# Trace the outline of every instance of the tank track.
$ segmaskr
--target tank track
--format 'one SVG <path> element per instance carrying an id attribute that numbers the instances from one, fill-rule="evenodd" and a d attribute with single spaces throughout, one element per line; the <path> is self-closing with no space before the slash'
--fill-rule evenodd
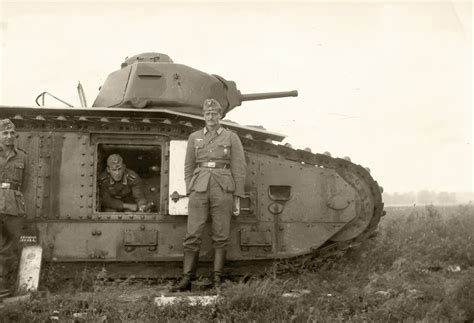
<path id="1" fill-rule="evenodd" d="M 290 160 L 322 168 L 333 169 L 363 197 L 367 201 L 362 205 L 361 212 L 365 212 L 363 216 L 370 216 L 370 220 L 364 231 L 356 237 L 346 241 L 328 242 L 321 247 L 306 255 L 293 257 L 289 259 L 282 259 L 271 271 L 281 274 L 287 272 L 292 272 L 307 268 L 314 267 L 328 259 L 335 256 L 342 256 L 345 252 L 367 240 L 374 234 L 381 217 L 385 215 L 384 206 L 381 195 L 383 190 L 372 177 L 367 169 L 348 160 L 339 158 L 334 158 L 324 154 L 312 153 L 305 150 L 296 150 L 284 145 L 276 145 L 265 142 L 250 140 L 246 138 L 241 138 L 246 150 L 272 156 L 278 156 Z"/>
<path id="2" fill-rule="evenodd" d="M 342 241 L 332 241 L 306 255 L 296 256 L 282 262 L 289 261 L 293 263 L 289 268 L 298 263 L 306 267 L 308 259 L 318 258 L 318 261 L 340 253 L 366 240 L 374 233 L 381 218 L 385 214 L 381 195 L 382 191 L 378 184 L 371 176 L 368 170 L 345 159 L 332 157 L 324 154 L 312 153 L 305 150 L 294 149 L 285 145 L 274 144 L 271 133 L 265 138 L 265 131 L 260 131 L 256 135 L 249 134 L 246 130 L 237 125 L 228 127 L 238 133 L 246 151 L 285 159 L 310 166 L 331 169 L 337 172 L 357 193 L 362 201 L 358 210 L 358 217 L 354 221 L 361 217 L 370 218 L 364 230 L 354 238 Z M 85 110 L 77 109 L 71 109 L 64 114 L 64 109 L 25 108 L 0 107 L 0 115 L 4 118 L 12 118 L 19 128 L 48 130 L 53 131 L 110 131 L 128 133 L 158 132 L 176 139 L 186 139 L 190 134 L 203 126 L 203 120 L 194 120 L 179 115 L 163 116 L 158 113 L 149 110 L 142 113 L 136 109 L 130 117 L 123 117 L 128 113 L 115 110 L 105 112 L 92 109 Z M 283 263 L 278 271 L 286 271 Z"/>

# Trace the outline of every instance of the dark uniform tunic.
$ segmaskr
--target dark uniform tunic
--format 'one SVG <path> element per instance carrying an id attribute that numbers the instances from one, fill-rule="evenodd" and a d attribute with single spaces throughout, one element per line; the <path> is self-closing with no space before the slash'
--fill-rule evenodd
<path id="1" fill-rule="evenodd" d="M 21 189 L 24 179 L 25 166 L 27 165 L 26 154 L 23 150 L 15 147 L 6 159 L 0 160 L 0 276 L 4 276 L 4 264 L 7 259 L 12 259 L 15 263 L 19 257 L 19 242 L 23 227 L 25 214 L 25 204 L 24 197 L 20 189 Z"/>
<path id="2" fill-rule="evenodd" d="M 233 196 L 244 197 L 244 187 L 246 172 L 246 167 L 244 151 L 240 140 L 234 132 L 220 127 L 214 135 L 205 128 L 191 134 L 188 140 L 185 162 L 185 178 L 187 193 L 190 194 L 188 207 L 189 213 L 187 225 L 187 232 L 183 246 L 185 251 L 199 251 L 201 242 L 201 237 L 206 221 L 210 215 L 212 219 L 212 237 L 215 248 L 223 248 L 228 244 L 233 202 Z"/>
<path id="3" fill-rule="evenodd" d="M 147 204 L 140 177 L 136 173 L 126 168 L 123 175 L 122 181 L 117 182 L 105 171 L 99 176 L 100 192 L 102 206 L 107 209 L 112 209 L 120 211 L 124 209 L 123 204 L 126 203 L 133 203 L 138 205 L 138 207 L 143 206 Z"/>

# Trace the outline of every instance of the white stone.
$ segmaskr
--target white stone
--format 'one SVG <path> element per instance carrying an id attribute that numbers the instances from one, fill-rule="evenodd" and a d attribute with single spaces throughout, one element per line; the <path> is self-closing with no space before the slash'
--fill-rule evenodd
<path id="1" fill-rule="evenodd" d="M 22 250 L 18 274 L 17 294 L 23 294 L 34 291 L 38 289 L 40 273 L 41 265 L 42 251 L 42 247 L 39 245 L 34 245 L 32 246 L 25 246 Z"/>
<path id="2" fill-rule="evenodd" d="M 206 306 L 214 304 L 219 298 L 219 295 L 196 296 L 168 296 L 163 295 L 155 298 L 155 304 L 159 306 L 165 306 L 175 304 L 181 302 L 187 302 L 190 306 L 194 306 L 199 305 Z"/>

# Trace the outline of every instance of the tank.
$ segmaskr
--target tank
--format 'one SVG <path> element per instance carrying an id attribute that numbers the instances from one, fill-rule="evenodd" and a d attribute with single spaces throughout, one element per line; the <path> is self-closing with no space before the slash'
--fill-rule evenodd
<path id="1" fill-rule="evenodd" d="M 296 91 L 252 94 L 241 94 L 234 82 L 173 62 L 166 54 L 146 53 L 127 58 L 119 70 L 109 74 L 91 108 L 66 107 L 62 108 L 1 106 L 0 118 L 10 118 L 16 126 L 18 134 L 18 146 L 28 153 L 27 175 L 24 190 L 28 224 L 25 234 L 42 244 L 44 261 L 65 266 L 96 265 L 117 273 L 138 276 L 175 276 L 178 272 L 168 268 L 178 268 L 183 255 L 182 243 L 186 229 L 188 199 L 185 195 L 184 160 L 187 139 L 190 134 L 205 125 L 200 111 L 205 98 L 218 99 L 227 112 L 246 101 L 298 95 Z M 241 199 L 240 215 L 232 220 L 227 269 L 232 273 L 248 272 L 250 267 L 260 270 L 276 261 L 320 257 L 331 250 L 343 250 L 370 237 L 384 213 L 380 187 L 370 174 L 369 169 L 343 158 L 293 148 L 280 143 L 286 136 L 260 128 L 222 121 L 223 125 L 239 135 L 245 150 L 247 165 L 245 198 Z M 121 154 L 126 165 L 142 178 L 146 199 L 154 205 L 146 212 L 109 212 L 104 210 L 99 193 L 98 176 L 104 170 L 107 156 L 114 153 Z M 212 258 L 213 250 L 208 226 L 204 235 L 200 259 L 204 267 Z"/>

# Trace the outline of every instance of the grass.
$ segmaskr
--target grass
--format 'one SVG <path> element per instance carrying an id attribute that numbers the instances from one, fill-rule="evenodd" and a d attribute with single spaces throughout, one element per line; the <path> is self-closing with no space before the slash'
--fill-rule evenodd
<path id="1" fill-rule="evenodd" d="M 4 307 L 0 312 L 1 321 L 28 322 L 68 321 L 101 322 L 141 322 L 146 321 L 171 322 L 220 321 L 231 322 L 275 322 L 378 321 L 388 322 L 411 321 L 452 321 L 457 322 L 474 321 L 474 205 L 450 207 L 432 207 L 389 208 L 379 227 L 379 235 L 340 258 L 324 262 L 313 268 L 300 271 L 299 275 L 285 274 L 275 276 L 270 273 L 266 277 L 243 282 L 227 282 L 222 292 L 224 297 L 214 306 L 191 306 L 185 302 L 159 308 L 152 303 L 158 287 L 145 284 L 115 283 L 104 283 L 104 274 L 90 278 L 86 273 L 64 292 L 50 292 L 46 290 L 35 294 L 29 302 Z M 122 295 L 130 295 L 139 290 L 148 290 L 132 302 L 122 299 Z M 294 290 L 306 290 L 298 297 L 282 297 L 283 293 Z"/>

